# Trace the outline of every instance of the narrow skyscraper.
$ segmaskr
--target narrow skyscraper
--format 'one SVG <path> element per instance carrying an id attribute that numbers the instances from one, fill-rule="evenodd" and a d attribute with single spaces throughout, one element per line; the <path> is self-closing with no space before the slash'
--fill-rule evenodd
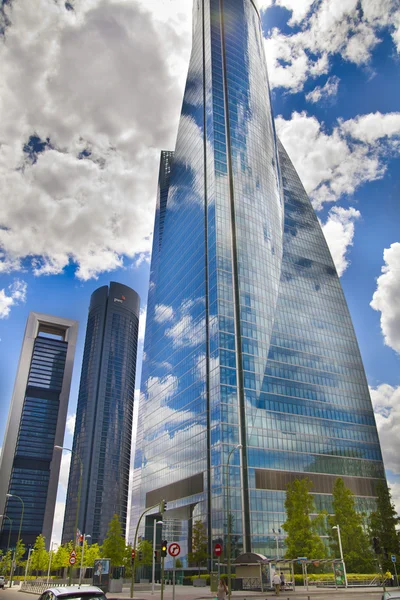
<path id="1" fill-rule="evenodd" d="M 61 457 L 54 447 L 63 443 L 78 327 L 78 323 L 68 319 L 32 312 L 28 316 L 9 414 L 0 466 L 0 512 L 9 518 L 2 520 L 0 548 L 7 549 L 11 523 L 10 547 L 15 547 L 21 525 L 21 538 L 26 546 L 33 546 L 39 534 L 43 534 L 49 548 L 53 524 Z"/>
<path id="2" fill-rule="evenodd" d="M 123 530 L 126 526 L 132 427 L 140 301 L 136 291 L 122 284 L 111 282 L 109 286 L 100 287 L 92 294 L 89 311 L 79 393 L 62 539 L 63 543 L 74 539 L 76 514 L 79 507 L 78 528 L 82 533 L 90 534 L 92 543 L 102 543 L 106 535 L 109 523 L 115 513 L 119 515 Z M 78 492 L 82 464 L 82 484 L 80 502 L 78 508 Z"/>
<path id="3" fill-rule="evenodd" d="M 213 543 L 222 541 L 225 557 L 230 544 L 232 556 L 249 551 L 276 556 L 276 533 L 285 520 L 284 500 L 287 483 L 300 476 L 311 478 L 317 506 L 332 511 L 332 486 L 339 475 L 355 493 L 358 508 L 367 511 L 373 507 L 376 482 L 385 478 L 380 448 L 367 383 L 352 323 L 337 273 L 314 210 L 286 152 L 276 138 L 269 89 L 260 16 L 253 0 L 194 0 L 193 45 L 174 155 L 167 155 L 170 172 L 165 178 L 166 154 L 161 164 L 147 315 L 132 506 L 132 536 L 139 512 L 165 498 L 169 506 L 166 516 L 187 522 L 186 536 L 190 550 L 190 524 L 199 519 L 207 526 L 210 556 Z M 149 512 L 148 523 L 158 517 L 156 509 Z"/>

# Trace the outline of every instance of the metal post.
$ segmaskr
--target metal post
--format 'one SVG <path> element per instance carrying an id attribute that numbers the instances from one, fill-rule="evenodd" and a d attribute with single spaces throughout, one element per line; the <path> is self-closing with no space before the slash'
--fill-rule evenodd
<path id="1" fill-rule="evenodd" d="M 81 586 L 82 585 L 83 571 L 84 553 L 85 543 L 86 538 L 91 537 L 91 535 L 89 534 L 83 534 L 82 548 L 81 557 L 80 575 L 79 580 L 79 586 Z"/>
<path id="2" fill-rule="evenodd" d="M 293 591 L 295 591 L 295 582 L 294 569 L 294 565 L 292 561 L 291 564 L 292 579 L 293 583 Z"/>
<path id="3" fill-rule="evenodd" d="M 164 558 L 162 555 L 161 560 L 161 585 L 160 600 L 163 600 L 164 588 Z"/>
<path id="4" fill-rule="evenodd" d="M 331 528 L 333 529 L 337 529 L 338 535 L 339 546 L 341 559 L 343 566 L 344 575 L 345 581 L 345 588 L 347 588 L 348 587 L 347 576 L 346 568 L 343 556 L 342 544 L 341 540 L 340 527 L 338 524 L 335 526 Z"/>
<path id="5" fill-rule="evenodd" d="M 51 542 L 51 546 L 49 554 L 49 563 L 47 577 L 47 585 L 49 585 L 49 583 L 50 573 L 52 560 L 53 546 L 55 543 L 57 546 L 57 542 Z"/>
<path id="6" fill-rule="evenodd" d="M 305 577 L 306 583 L 306 588 L 308 592 L 309 589 L 308 580 L 307 563 L 304 564 Z"/>
<path id="7" fill-rule="evenodd" d="M 162 521 L 158 521 L 155 519 L 153 523 L 153 551 L 152 572 L 152 589 L 151 594 L 153 595 L 154 594 L 155 584 L 155 562 L 156 542 L 156 525 L 158 524 L 162 524 Z"/>
<path id="8" fill-rule="evenodd" d="M 34 550 L 33 548 L 29 548 L 25 571 L 24 580 L 24 584 L 26 584 L 28 572 L 29 570 L 29 565 L 31 554 Z M 48 584 L 48 581 L 47 582 Z"/>
<path id="9" fill-rule="evenodd" d="M 173 587 L 172 596 L 172 600 L 175 600 L 175 575 L 176 563 L 176 559 L 177 558 L 173 557 Z"/>
<path id="10" fill-rule="evenodd" d="M 397 571 L 396 564 L 396 562 L 393 563 L 394 566 L 396 582 L 396 587 L 399 587 L 399 583 Z"/>

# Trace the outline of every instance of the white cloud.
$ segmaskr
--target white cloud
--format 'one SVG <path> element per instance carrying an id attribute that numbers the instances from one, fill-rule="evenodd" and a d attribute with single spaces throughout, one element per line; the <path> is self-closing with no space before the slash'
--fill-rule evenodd
<path id="1" fill-rule="evenodd" d="M 385 250 L 383 256 L 385 264 L 382 268 L 382 274 L 377 281 L 377 288 L 370 304 L 373 309 L 381 312 L 380 324 L 385 343 L 396 351 L 400 353 L 400 304 L 399 300 L 400 296 L 400 243 L 395 243 Z"/>
<path id="2" fill-rule="evenodd" d="M 337 76 L 331 76 L 327 81 L 324 86 L 318 86 L 313 90 L 306 95 L 306 100 L 310 102 L 315 103 L 319 102 L 323 99 L 333 96 L 336 96 L 340 80 Z"/>
<path id="3" fill-rule="evenodd" d="M 400 136 L 400 112 L 383 114 L 378 112 L 356 117 L 355 119 L 351 119 L 342 123 L 342 128 L 345 133 L 358 140 L 371 144 L 383 138 L 391 138 L 398 139 Z"/>
<path id="4" fill-rule="evenodd" d="M 280 6 L 284 7 L 292 12 L 292 16 L 289 22 L 290 26 L 300 22 L 305 18 L 315 0 L 276 0 L 276 4 Z"/>
<path id="5" fill-rule="evenodd" d="M 381 41 L 380 35 L 384 29 L 390 31 L 398 50 L 400 51 L 400 11 L 398 0 L 384 0 L 380 3 L 376 0 L 323 0 L 319 2 L 308 0 L 277 0 L 277 4 L 285 7 L 293 12 L 288 24 L 295 27 L 301 22 L 301 30 L 291 35 L 284 35 L 277 29 L 273 30 L 269 39 L 265 41 L 266 54 L 269 71 L 271 87 L 283 87 L 293 92 L 301 91 L 307 79 L 328 72 L 330 58 L 338 54 L 345 60 L 358 65 L 365 65 L 369 63 L 373 50 Z M 310 17 L 305 18 L 311 12 Z"/>
<path id="6" fill-rule="evenodd" d="M 65 510 L 65 500 L 61 501 L 57 500 L 56 503 L 54 516 L 52 533 L 51 540 L 53 542 L 56 544 L 61 544 L 62 531 L 63 527 L 64 518 Z"/>
<path id="7" fill-rule="evenodd" d="M 24 303 L 26 300 L 27 284 L 23 280 L 15 279 L 13 283 L 8 286 L 7 290 L 4 288 L 0 290 L 0 319 L 7 318 L 9 315 L 11 307 L 19 303 Z"/>
<path id="8" fill-rule="evenodd" d="M 9 271 L 18 268 L 25 257 L 30 257 L 35 275 L 58 273 L 72 261 L 77 265 L 76 276 L 84 280 L 121 266 L 125 257 L 145 257 L 150 250 L 150 234 L 153 222 L 159 150 L 174 146 L 183 82 L 185 77 L 190 43 L 190 7 L 182 1 L 96 0 L 74 3 L 74 11 L 67 11 L 63 4 L 49 0 L 21 0 L 5 8 L 12 18 L 0 48 L 2 79 L 0 91 L 0 113 L 8 116 L 0 122 L 0 209 L 1 213 L 0 246 L 4 252 L 0 270 Z"/>
<path id="9" fill-rule="evenodd" d="M 396 388 L 387 384 L 382 384 L 375 388 L 370 388 L 371 397 L 374 408 L 376 421 L 382 450 L 385 467 L 395 474 L 400 474 L 400 456 L 398 450 L 398 441 L 400 438 L 400 386 Z"/>
<path id="10" fill-rule="evenodd" d="M 353 245 L 354 229 L 354 224 L 355 220 L 359 219 L 361 215 L 359 211 L 353 208 L 345 209 L 341 207 L 333 207 L 329 212 L 327 222 L 321 225 L 339 276 L 341 276 L 349 265 L 347 254 L 349 247 Z"/>
<path id="11" fill-rule="evenodd" d="M 76 420 L 76 413 L 73 414 L 69 415 L 68 415 L 66 423 L 66 430 L 69 434 L 74 435 L 75 426 Z"/>
<path id="12" fill-rule="evenodd" d="M 174 315 L 173 308 L 169 306 L 161 304 L 155 306 L 155 314 L 154 318 L 156 322 L 161 323 L 168 321 L 172 319 Z"/>
<path id="13" fill-rule="evenodd" d="M 361 184 L 380 178 L 385 174 L 387 159 L 397 151 L 396 140 L 400 132 L 400 125 L 397 129 L 397 113 L 389 113 L 385 115 L 375 114 L 372 119 L 371 136 L 381 136 L 380 144 L 369 140 L 366 133 L 370 115 L 366 115 L 347 121 L 342 121 L 329 133 L 325 132 L 324 124 L 319 122 L 315 117 L 308 116 L 305 112 L 301 113 L 294 112 L 290 120 L 277 116 L 276 123 L 278 134 L 297 170 L 305 188 L 312 200 L 315 208 L 319 208 L 326 202 L 333 202 L 346 194 L 351 196 Z"/>

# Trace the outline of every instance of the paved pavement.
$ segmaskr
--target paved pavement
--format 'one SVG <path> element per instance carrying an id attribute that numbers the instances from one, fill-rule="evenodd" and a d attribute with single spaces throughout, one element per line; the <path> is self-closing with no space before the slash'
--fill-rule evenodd
<path id="1" fill-rule="evenodd" d="M 296 592 L 281 592 L 279 598 L 282 600 L 381 600 L 382 594 L 382 588 L 351 588 L 347 590 L 323 589 L 311 589 L 308 591 L 300 587 L 296 589 Z M 209 588 L 195 588 L 188 586 L 176 586 L 175 591 L 175 600 L 210 600 L 215 598 L 215 593 L 211 593 Z M 0 600 L 36 600 L 38 596 L 22 592 L 17 587 L 12 589 L 6 588 L 4 591 L 0 590 Z M 151 588 L 136 583 L 134 596 L 134 600 L 160 600 L 160 586 L 156 586 L 154 595 L 151 594 Z M 263 600 L 276 598 L 275 594 L 271 592 L 266 593 L 237 591 L 232 593 L 232 600 Z M 130 588 L 125 585 L 122 593 L 108 593 L 107 595 L 109 600 L 125 600 L 130 597 Z M 173 600 L 172 596 L 173 592 L 172 586 L 166 586 L 164 589 L 164 600 Z"/>

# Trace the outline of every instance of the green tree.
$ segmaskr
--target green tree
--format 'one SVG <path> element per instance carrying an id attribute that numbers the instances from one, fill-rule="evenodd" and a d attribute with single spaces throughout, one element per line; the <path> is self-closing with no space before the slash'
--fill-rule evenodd
<path id="1" fill-rule="evenodd" d="M 17 566 L 21 566 L 25 564 L 24 557 L 26 550 L 26 548 L 24 544 L 22 539 L 20 539 L 16 547 L 15 552 L 15 559 Z"/>
<path id="2" fill-rule="evenodd" d="M 84 566 L 87 567 L 93 567 L 94 563 L 94 561 L 102 556 L 102 552 L 100 546 L 96 543 L 90 545 L 89 546 L 85 540 L 84 561 Z"/>
<path id="3" fill-rule="evenodd" d="M 123 564 L 125 553 L 125 547 L 126 545 L 118 515 L 115 514 L 110 522 L 106 537 L 103 543 L 102 550 L 102 556 L 105 558 L 109 558 L 113 567 L 122 566 Z"/>
<path id="4" fill-rule="evenodd" d="M 337 478 L 333 488 L 333 504 L 334 516 L 329 517 L 329 522 L 331 527 L 339 524 L 343 551 L 343 554 L 347 572 L 360 573 L 371 573 L 374 569 L 374 561 L 368 536 L 364 531 L 362 524 L 362 515 L 356 511 L 355 506 L 354 495 L 349 488 L 346 487 L 342 478 Z M 340 552 L 337 533 L 332 532 L 331 545 L 335 559 L 340 557 Z"/>
<path id="5" fill-rule="evenodd" d="M 137 549 L 135 560 L 138 560 L 137 565 L 152 565 L 153 551 L 153 546 L 148 540 L 142 539 L 139 543 Z M 139 554 L 140 552 L 142 556 L 142 560 L 138 561 Z"/>
<path id="6" fill-rule="evenodd" d="M 208 550 L 207 537 L 206 526 L 201 520 L 197 520 L 193 525 L 192 538 L 192 551 L 188 553 L 189 561 L 197 565 L 199 570 L 199 576 L 200 574 L 200 567 L 206 563 L 208 556 L 207 548 Z"/>
<path id="7" fill-rule="evenodd" d="M 312 482 L 307 478 L 299 480 L 299 478 L 288 484 L 285 502 L 285 506 L 287 517 L 285 522 L 282 526 L 287 533 L 286 543 L 287 549 L 286 554 L 286 558 L 295 558 L 301 556 L 305 556 L 308 558 L 326 558 L 326 549 L 318 533 L 323 530 L 326 517 L 324 513 L 317 513 L 315 506 L 313 497 L 310 493 Z"/>
<path id="8" fill-rule="evenodd" d="M 36 539 L 31 557 L 30 564 L 32 571 L 35 571 L 37 575 L 39 571 L 45 571 L 48 567 L 49 559 L 49 555 L 45 547 L 45 538 L 41 533 Z"/>
<path id="9" fill-rule="evenodd" d="M 383 553 L 380 558 L 384 572 L 393 569 L 393 564 L 390 558 L 391 553 L 400 556 L 400 548 L 399 539 L 396 530 L 396 526 L 400 521 L 392 501 L 391 493 L 385 481 L 378 483 L 376 490 L 377 495 L 376 510 L 371 513 L 369 520 L 369 530 L 371 542 L 373 537 L 379 538 L 381 547 Z"/>
<path id="10" fill-rule="evenodd" d="M 67 543 L 59 546 L 52 559 L 52 568 L 55 570 L 67 567 L 69 566 L 69 561 L 70 549 Z M 72 543 L 71 548 L 72 550 Z"/>
<path id="11" fill-rule="evenodd" d="M 125 569 L 125 577 L 129 579 L 132 575 L 132 559 L 131 557 L 133 548 L 131 544 L 127 544 L 125 550 L 124 560 L 123 561 L 123 565 Z"/>
<path id="12" fill-rule="evenodd" d="M 11 565 L 12 556 L 12 552 L 13 551 L 9 550 L 6 552 L 0 551 L 0 574 L 3 575 L 8 575 L 10 571 Z"/>

